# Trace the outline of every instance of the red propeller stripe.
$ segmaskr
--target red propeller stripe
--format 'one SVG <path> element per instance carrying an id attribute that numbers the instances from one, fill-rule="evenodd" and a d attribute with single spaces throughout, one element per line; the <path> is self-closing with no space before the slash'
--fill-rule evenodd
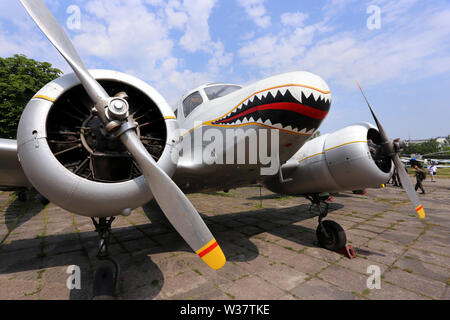
<path id="1" fill-rule="evenodd" d="M 201 258 L 210 252 L 215 248 L 219 245 L 218 244 L 216 240 L 212 245 L 207 248 L 199 253 L 198 254 L 199 257 Z"/>

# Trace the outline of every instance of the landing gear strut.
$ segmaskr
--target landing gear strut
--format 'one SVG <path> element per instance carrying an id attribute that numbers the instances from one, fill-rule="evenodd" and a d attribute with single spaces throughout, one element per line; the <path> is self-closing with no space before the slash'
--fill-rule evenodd
<path id="1" fill-rule="evenodd" d="M 345 248 L 347 240 L 345 232 L 341 226 L 337 223 L 331 220 L 322 221 L 327 216 L 329 209 L 329 205 L 326 201 L 329 197 L 329 195 L 324 196 L 318 194 L 308 195 L 307 194 L 306 198 L 311 201 L 310 212 L 314 206 L 319 210 L 319 216 L 318 220 L 319 224 L 316 230 L 316 234 L 320 245 L 324 248 L 333 251 L 337 251 Z M 321 206 L 324 205 L 324 208 Z"/>
<path id="2" fill-rule="evenodd" d="M 99 222 L 92 218 L 96 231 L 99 235 L 99 249 L 96 257 L 101 261 L 108 261 L 108 263 L 104 263 L 96 270 L 94 278 L 93 299 L 96 300 L 113 300 L 116 294 L 120 269 L 119 264 L 109 254 L 109 245 L 111 233 L 111 225 L 116 218 L 113 217 L 109 218 L 99 218 Z"/>

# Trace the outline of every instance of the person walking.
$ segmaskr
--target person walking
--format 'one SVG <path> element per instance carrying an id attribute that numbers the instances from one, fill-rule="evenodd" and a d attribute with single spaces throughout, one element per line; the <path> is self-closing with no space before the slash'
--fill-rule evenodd
<path id="1" fill-rule="evenodd" d="M 422 192 L 422 194 L 425 194 L 425 191 L 422 184 L 423 180 L 425 180 L 426 176 L 426 171 L 419 167 L 419 163 L 417 162 L 416 162 L 413 167 L 415 170 L 416 183 L 415 188 L 416 192 L 419 188 Z"/>
<path id="2" fill-rule="evenodd" d="M 402 186 L 399 176 L 397 168 L 394 168 L 394 170 L 392 178 L 393 186 L 397 186 L 402 187 Z"/>
<path id="3" fill-rule="evenodd" d="M 427 168 L 429 173 L 431 177 L 431 182 L 434 182 L 433 175 L 434 177 L 433 172 L 433 163 L 430 161 L 429 160 L 428 166 Z"/>
<path id="4" fill-rule="evenodd" d="M 436 182 L 437 168 L 437 166 L 435 162 L 434 161 L 431 167 L 431 171 L 432 171 L 431 175 L 432 179 L 431 177 L 432 182 Z"/>

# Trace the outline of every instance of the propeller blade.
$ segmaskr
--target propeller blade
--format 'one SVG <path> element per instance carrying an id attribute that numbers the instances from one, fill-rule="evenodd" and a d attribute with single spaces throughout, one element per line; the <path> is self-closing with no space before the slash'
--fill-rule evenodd
<path id="1" fill-rule="evenodd" d="M 393 161 L 399 175 L 400 180 L 402 185 L 420 218 L 423 219 L 425 218 L 425 212 L 420 200 L 406 171 L 403 165 L 397 152 L 394 147 L 393 142 L 388 136 L 386 132 L 374 112 L 363 90 L 358 81 L 356 81 L 359 88 L 365 100 L 376 123 L 382 140 L 381 145 L 383 146 L 386 153 Z"/>
<path id="2" fill-rule="evenodd" d="M 53 15 L 42 1 L 43 0 L 20 0 L 20 1 L 26 10 L 38 26 L 71 67 L 81 82 L 94 104 L 98 104 L 105 101 L 109 96 L 101 85 L 93 78 L 84 65 L 79 56 L 71 41 L 64 30 Z M 99 115 L 102 120 L 106 119 L 104 108 L 97 108 Z"/>
<path id="3" fill-rule="evenodd" d="M 122 142 L 127 148 L 133 156 L 139 165 L 149 185 L 156 200 L 167 218 L 192 249 L 199 255 L 202 260 L 212 268 L 216 270 L 224 266 L 226 260 L 224 255 L 210 231 L 197 211 L 185 195 L 165 172 L 159 168 L 157 164 L 142 144 L 134 131 L 127 131 L 120 137 Z"/>
<path id="4" fill-rule="evenodd" d="M 356 81 L 357 84 L 367 104 L 374 119 L 376 123 L 381 137 L 383 141 L 383 142 L 390 141 L 390 140 L 386 132 L 378 119 L 375 114 L 364 92 L 358 81 Z"/>
<path id="5" fill-rule="evenodd" d="M 420 200 L 408 175 L 398 155 L 394 155 L 393 159 L 399 175 L 400 181 L 402 185 L 414 207 L 417 213 L 421 219 L 425 219 L 425 212 Z"/>
<path id="6" fill-rule="evenodd" d="M 135 159 L 141 168 L 152 192 L 161 208 L 171 223 L 196 253 L 213 269 L 220 269 L 226 262 L 224 254 L 206 225 L 196 210 L 184 194 L 166 173 L 161 170 L 141 142 L 133 130 L 129 130 L 120 136 L 121 140 Z M 106 107 L 109 96 L 104 89 L 92 76 L 85 67 L 73 45 L 65 32 L 56 19 L 41 0 L 19 0 L 41 30 L 69 64 L 83 85 L 92 101 L 98 106 L 103 102 Z M 106 125 L 108 121 L 104 107 L 96 108 L 100 118 Z"/>

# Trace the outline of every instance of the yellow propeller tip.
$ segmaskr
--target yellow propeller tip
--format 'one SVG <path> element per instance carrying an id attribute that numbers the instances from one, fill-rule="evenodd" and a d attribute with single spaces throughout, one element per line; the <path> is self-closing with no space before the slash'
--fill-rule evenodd
<path id="1" fill-rule="evenodd" d="M 215 239 L 213 239 L 213 240 L 206 244 L 206 245 L 196 252 L 203 261 L 210 267 L 215 270 L 219 270 L 220 269 L 225 265 L 226 261 L 225 254 L 224 256 L 223 252 Z"/>
<path id="2" fill-rule="evenodd" d="M 417 207 L 416 210 L 417 213 L 421 219 L 424 219 L 426 215 L 424 209 L 422 205 L 421 205 Z"/>

